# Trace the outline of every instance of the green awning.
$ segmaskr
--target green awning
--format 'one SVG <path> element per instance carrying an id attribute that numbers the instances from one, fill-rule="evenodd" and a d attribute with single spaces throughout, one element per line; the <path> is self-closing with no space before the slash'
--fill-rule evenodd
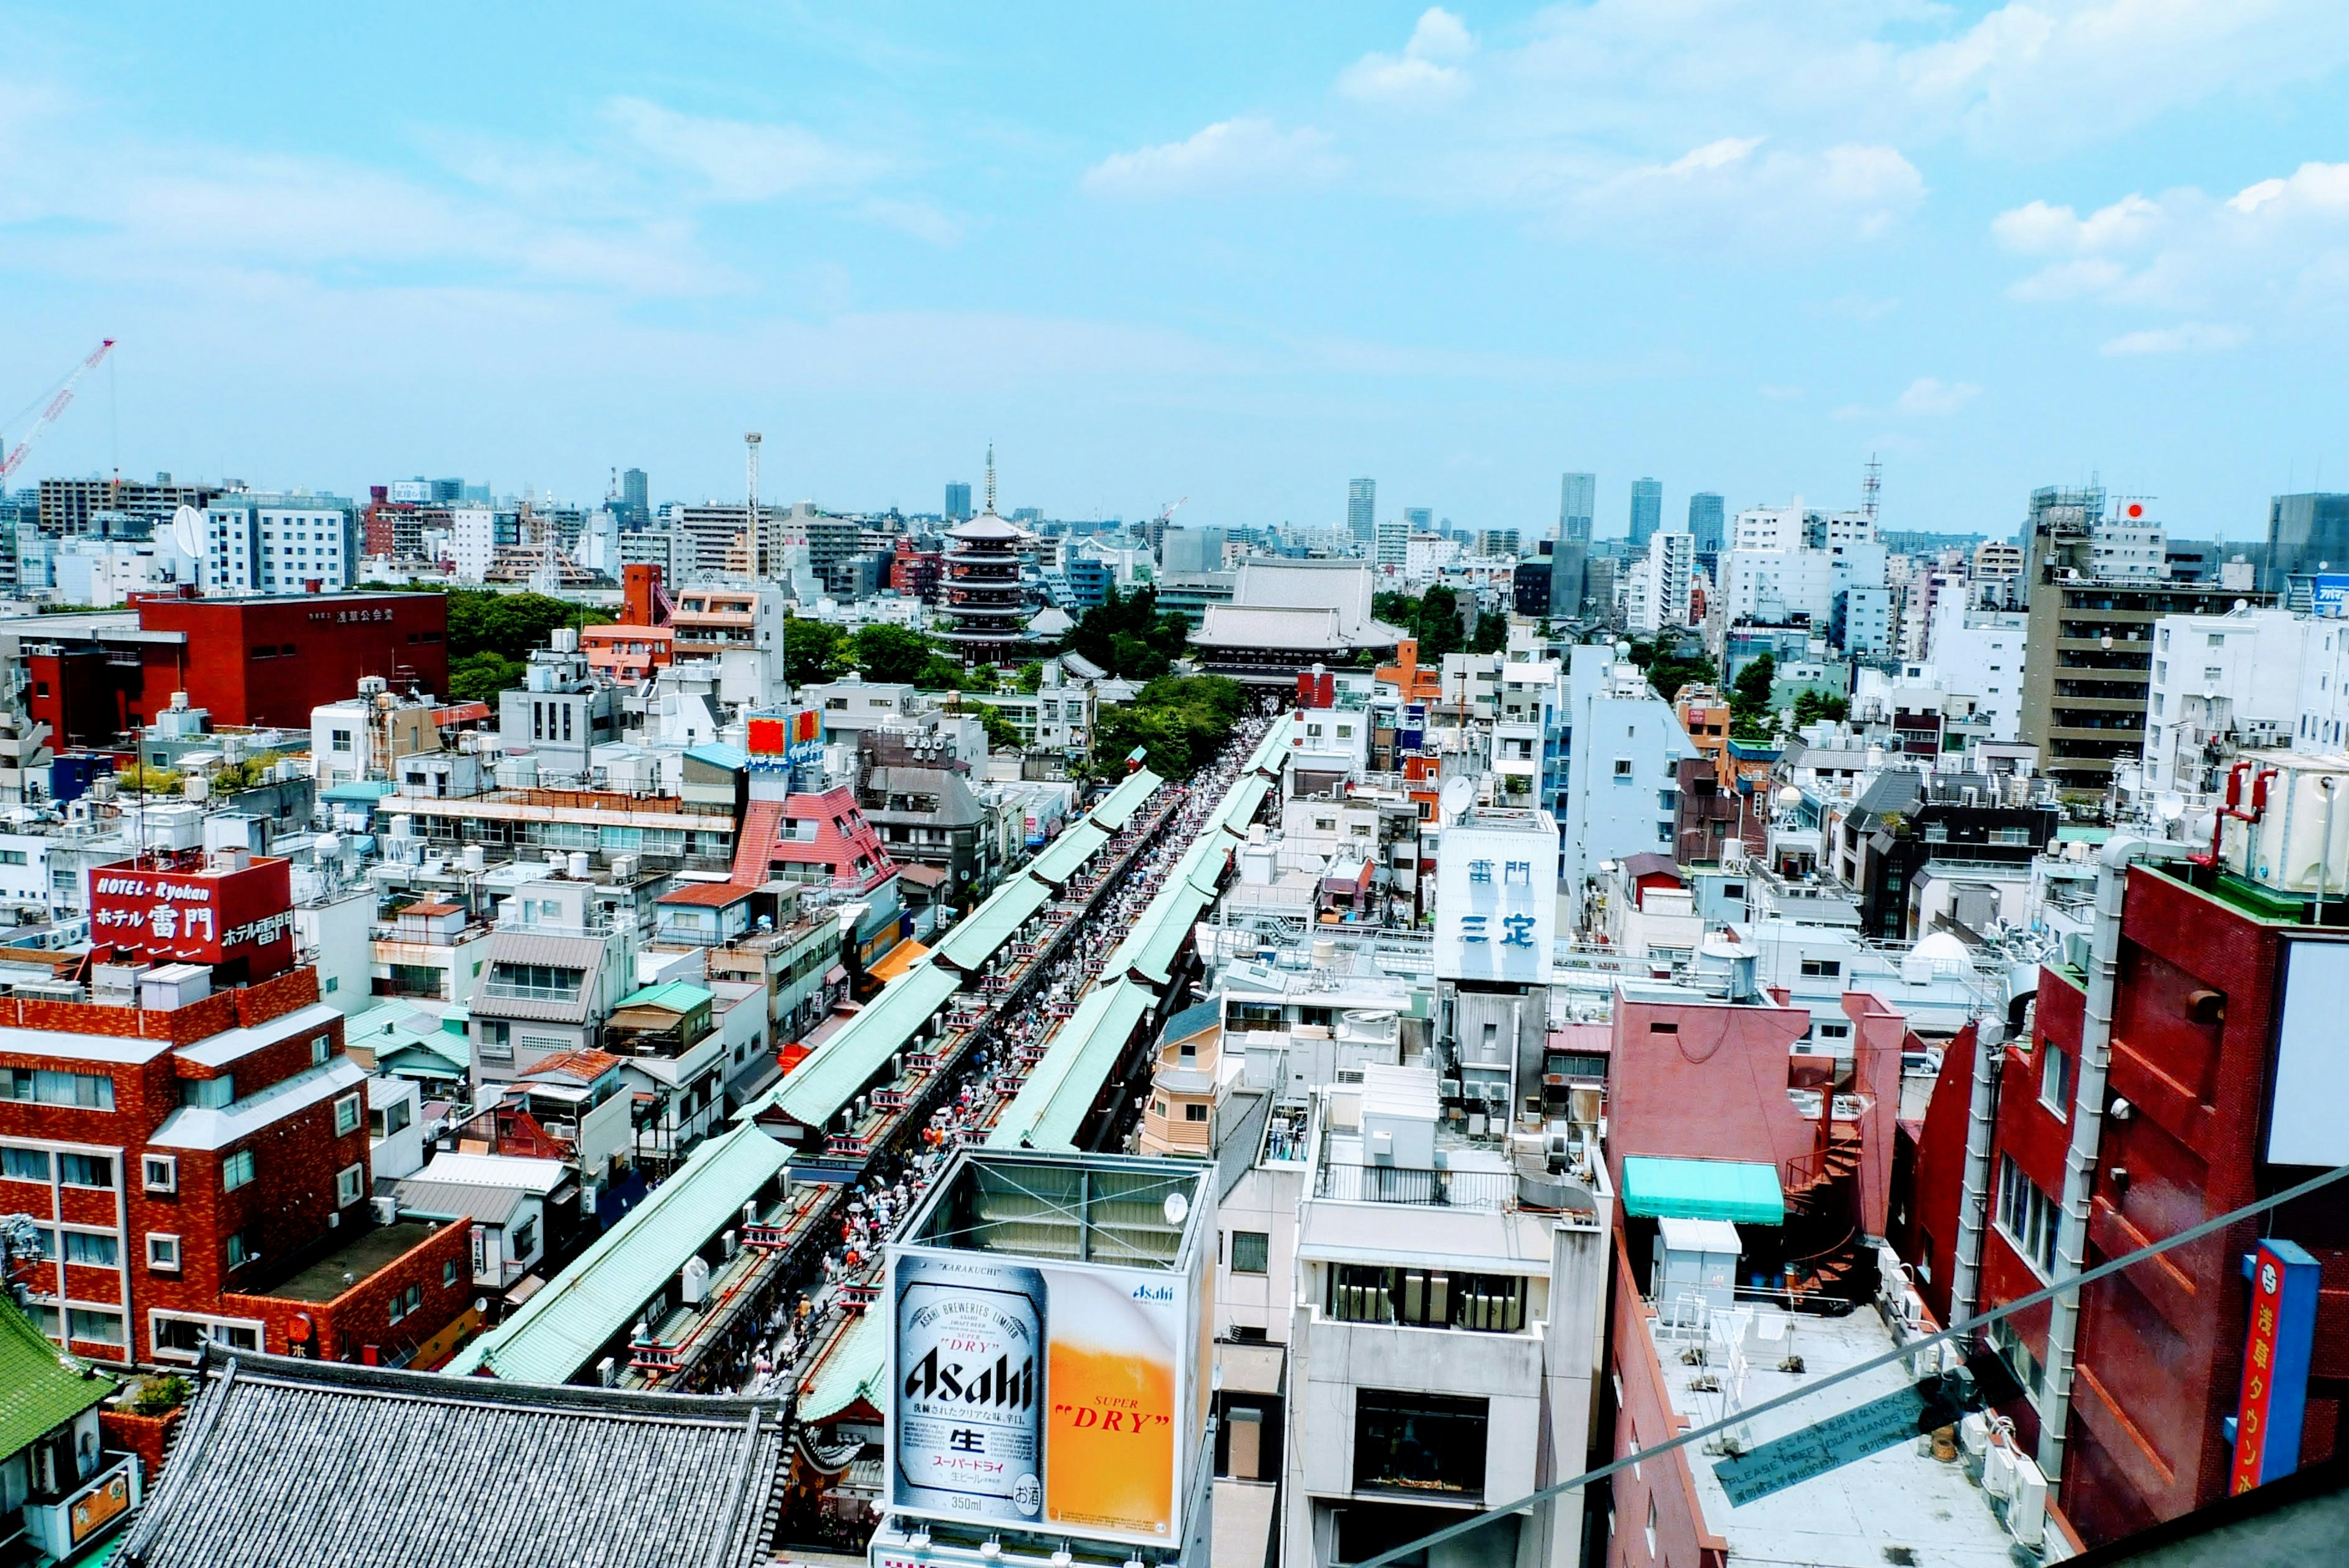
<path id="1" fill-rule="evenodd" d="M 1622 1169 L 1622 1199 L 1627 1213 L 1650 1217 L 1715 1220 L 1776 1226 L 1784 1223 L 1785 1207 L 1779 1175 L 1772 1165 L 1738 1161 L 1651 1157 L 1626 1157 Z"/>
<path id="2" fill-rule="evenodd" d="M 931 948 L 937 960 L 965 972 L 976 971 L 994 957 L 1034 914 L 1051 900 L 1053 891 L 1032 878 L 1019 874 L 1001 885 L 993 894 L 957 922 Z"/>

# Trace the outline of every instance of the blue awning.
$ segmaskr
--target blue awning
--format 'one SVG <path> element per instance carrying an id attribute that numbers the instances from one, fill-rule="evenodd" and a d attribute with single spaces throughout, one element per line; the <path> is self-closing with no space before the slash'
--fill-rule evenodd
<path id="1" fill-rule="evenodd" d="M 1784 1223 L 1785 1205 L 1778 1171 L 1769 1164 L 1723 1160 L 1627 1156 L 1622 1168 L 1622 1199 L 1627 1213 L 1650 1217 L 1713 1220 L 1776 1226 Z"/>

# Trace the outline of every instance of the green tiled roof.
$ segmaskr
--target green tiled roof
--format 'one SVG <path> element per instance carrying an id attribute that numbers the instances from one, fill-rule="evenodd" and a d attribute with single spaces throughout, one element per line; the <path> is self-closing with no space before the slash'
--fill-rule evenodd
<path id="1" fill-rule="evenodd" d="M 885 985 L 878 996 L 826 1039 L 786 1075 L 781 1083 L 735 1112 L 735 1120 L 748 1122 L 774 1106 L 804 1125 L 820 1127 L 863 1087 L 959 987 L 957 977 L 925 958 Z"/>
<path id="2" fill-rule="evenodd" d="M 1040 878 L 1056 888 L 1074 876 L 1109 837 L 1111 833 L 1091 818 L 1083 818 L 1067 827 L 1024 867 L 1023 874 L 1033 879 Z"/>
<path id="3" fill-rule="evenodd" d="M 1122 828 L 1164 781 L 1146 767 L 1129 775 L 1087 815 L 1093 820 L 1112 831 Z"/>
<path id="4" fill-rule="evenodd" d="M 0 1291 L 0 1460 L 19 1452 L 49 1431 L 116 1393 L 117 1385 L 110 1376 L 84 1376 L 82 1361 L 66 1355 Z"/>
<path id="5" fill-rule="evenodd" d="M 463 1349 L 446 1370 L 455 1376 L 485 1370 L 510 1381 L 554 1385 L 568 1382 L 632 1323 L 642 1306 L 711 1238 L 733 1221 L 741 1210 L 788 1162 L 787 1149 L 755 1127 L 743 1125 L 700 1146 L 683 1165 L 503 1323 Z"/>
<path id="6" fill-rule="evenodd" d="M 1778 1170 L 1767 1164 L 1713 1159 L 1626 1157 L 1622 1169 L 1622 1198 L 1627 1213 L 1661 1218 L 1720 1220 L 1776 1226 L 1784 1222 L 1784 1202 Z"/>
<path id="7" fill-rule="evenodd" d="M 862 1401 L 885 1413 L 889 1404 L 881 1397 L 887 1351 L 887 1316 L 878 1309 L 867 1311 L 852 1325 L 797 1397 L 796 1414 L 801 1422 L 820 1423 L 846 1411 Z"/>
<path id="8" fill-rule="evenodd" d="M 934 944 L 932 950 L 939 959 L 967 971 L 975 971 L 991 958 L 1030 918 L 1052 898 L 1051 889 L 1029 876 L 1017 874 L 962 919 Z"/>
<path id="9" fill-rule="evenodd" d="M 1155 1000 L 1148 989 L 1129 981 L 1095 986 L 1083 996 L 989 1136 L 988 1144 L 997 1147 L 1067 1147 L 1099 1094 L 1101 1085 L 1133 1028 Z"/>
<path id="10" fill-rule="evenodd" d="M 683 1013 L 714 1001 L 714 993 L 704 988 L 683 981 L 672 981 L 643 988 L 621 999 L 616 1007 L 648 1006 L 661 1008 Z"/>

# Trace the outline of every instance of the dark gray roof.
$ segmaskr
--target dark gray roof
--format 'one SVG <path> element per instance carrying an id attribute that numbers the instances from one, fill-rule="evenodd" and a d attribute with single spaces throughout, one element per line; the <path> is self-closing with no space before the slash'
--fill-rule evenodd
<path id="1" fill-rule="evenodd" d="M 450 1220 L 464 1218 L 494 1226 L 505 1226 L 525 1197 L 522 1189 L 410 1178 L 398 1180 L 393 1189 L 404 1210 Z"/>
<path id="2" fill-rule="evenodd" d="M 512 1568 L 740 1568 L 767 1562 L 788 1474 L 781 1402 L 521 1385 L 252 1355 L 206 1360 L 203 1386 L 117 1559 L 128 1568 L 238 1568 L 300 1563 L 306 1568 L 409 1568 L 425 1563 Z"/>
<path id="3" fill-rule="evenodd" d="M 1923 775 L 1913 769 L 1888 767 L 1872 779 L 1855 803 L 1854 815 L 1861 826 L 1870 827 L 1889 815 L 1912 815 L 1924 798 Z"/>

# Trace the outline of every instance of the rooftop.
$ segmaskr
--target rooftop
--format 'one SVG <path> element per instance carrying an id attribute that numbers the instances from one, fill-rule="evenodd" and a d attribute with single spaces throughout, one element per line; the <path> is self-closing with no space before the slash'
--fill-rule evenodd
<path id="1" fill-rule="evenodd" d="M 1961 1465 L 1920 1456 L 1912 1442 L 1903 1442 L 1835 1469 L 1827 1474 L 1733 1508 L 1709 1455 L 1685 1449 L 1705 1526 L 1729 1542 L 1731 1559 L 1810 1563 L 1819 1568 L 1881 1568 L 1888 1563 L 1931 1563 L 1934 1568 L 2011 1568 L 2015 1545 Z M 1731 1412 L 1730 1399 L 1750 1407 L 1821 1377 L 1896 1349 L 1891 1334 L 1876 1313 L 1864 1308 L 1843 1317 L 1787 1314 L 1772 1306 L 1741 1303 L 1727 1318 L 1744 1324 L 1742 1376 L 1724 1370 L 1719 1351 L 1708 1355 L 1709 1365 L 1683 1363 L 1677 1341 L 1660 1338 L 1655 1345 L 1672 1407 L 1695 1425 L 1711 1424 Z M 1815 1399 L 1799 1402 L 1751 1421 L 1742 1445 L 1745 1450 L 1911 1386 L 1898 1362 L 1862 1376 Z M 1777 1370 L 1788 1355 L 1801 1356 L 1802 1372 Z M 1726 1392 L 1698 1389 L 1700 1382 L 1724 1385 Z"/>
<path id="2" fill-rule="evenodd" d="M 268 1289 L 241 1293 L 314 1303 L 330 1302 L 421 1244 L 433 1234 L 435 1227 L 420 1221 L 402 1220 L 365 1231 Z"/>

